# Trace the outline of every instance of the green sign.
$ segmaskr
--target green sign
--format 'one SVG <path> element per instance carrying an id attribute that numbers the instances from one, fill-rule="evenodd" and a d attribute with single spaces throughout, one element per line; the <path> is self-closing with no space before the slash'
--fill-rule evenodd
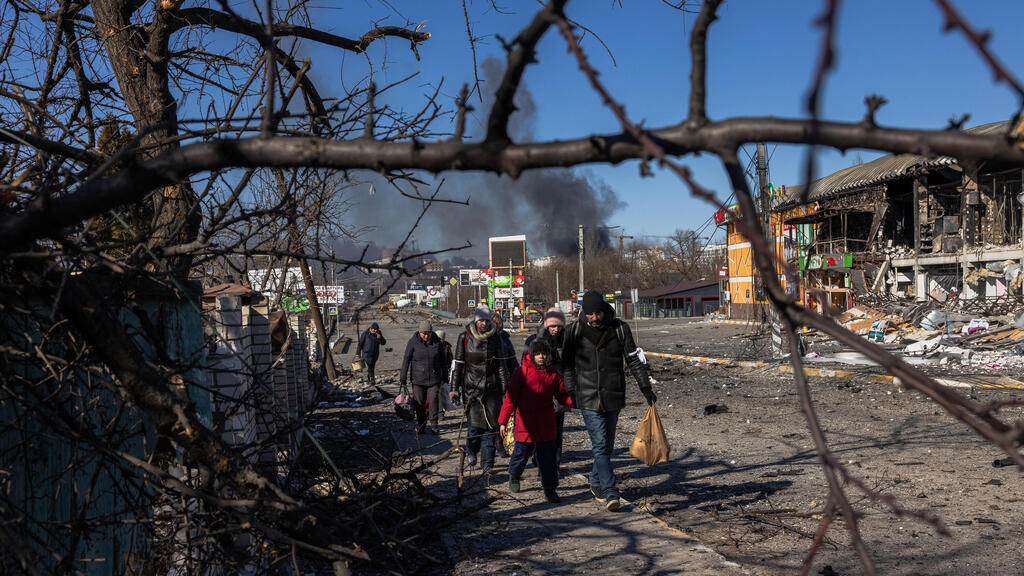
<path id="1" fill-rule="evenodd" d="M 304 296 L 284 296 L 281 301 L 282 309 L 289 312 L 302 312 L 310 309 L 310 305 L 308 299 Z"/>

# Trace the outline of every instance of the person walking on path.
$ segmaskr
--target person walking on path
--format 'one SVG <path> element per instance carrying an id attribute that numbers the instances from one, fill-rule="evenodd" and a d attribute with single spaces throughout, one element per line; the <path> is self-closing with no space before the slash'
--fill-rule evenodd
<path id="1" fill-rule="evenodd" d="M 454 358 L 452 346 L 446 339 L 446 332 L 443 330 L 435 330 L 435 333 L 440 341 L 442 349 L 444 372 L 442 376 L 442 383 L 440 416 L 443 416 L 447 410 L 451 409 L 451 405 L 445 402 L 450 396 L 451 388 L 450 381 Z M 448 395 L 445 393 L 447 388 Z"/>
<path id="2" fill-rule="evenodd" d="M 417 432 L 436 434 L 440 404 L 439 392 L 447 369 L 445 351 L 441 341 L 433 331 L 430 321 L 421 321 L 417 332 L 412 336 L 407 344 L 400 373 L 400 382 L 402 389 L 406 388 L 407 382 L 411 381 L 417 419 Z"/>
<path id="3" fill-rule="evenodd" d="M 597 502 L 603 502 L 608 510 L 615 511 L 621 506 L 611 461 L 618 415 L 625 404 L 625 378 L 623 363 L 627 364 L 648 404 L 653 405 L 656 401 L 656 396 L 652 389 L 648 369 L 634 341 L 628 324 L 615 317 L 614 309 L 595 290 L 584 293 L 582 304 L 582 316 L 567 326 L 562 357 L 565 386 L 572 399 L 573 406 L 581 411 L 591 442 L 593 462 L 590 478 L 591 491 Z"/>
<path id="4" fill-rule="evenodd" d="M 529 348 L 535 340 L 543 340 L 547 342 L 551 350 L 551 357 L 550 364 L 561 375 L 563 371 L 561 359 L 561 350 L 564 344 L 565 326 L 565 316 L 558 307 L 551 307 L 545 313 L 541 324 L 536 334 L 530 336 L 526 341 L 527 352 L 522 356 L 525 363 Z M 556 441 L 556 462 L 560 465 L 563 443 L 563 436 L 565 416 L 565 405 L 555 403 Z"/>
<path id="5" fill-rule="evenodd" d="M 466 458 L 470 466 L 475 466 L 479 460 L 482 469 L 487 473 L 493 468 L 495 456 L 495 443 L 498 430 L 498 418 L 509 377 L 501 339 L 491 319 L 491 312 L 487 306 L 479 306 L 475 311 L 474 319 L 460 335 L 454 345 L 455 366 L 453 388 L 451 395 L 452 401 L 462 396 L 467 423 Z"/>
<path id="6" fill-rule="evenodd" d="M 537 339 L 531 344 L 527 356 L 513 375 L 504 399 L 499 419 L 500 435 L 504 438 L 510 417 L 515 416 L 513 435 L 516 442 L 509 461 L 509 488 L 512 493 L 520 492 L 520 479 L 530 457 L 535 453 L 545 497 L 548 502 L 557 503 L 561 501 L 556 491 L 558 483 L 558 464 L 556 458 L 556 437 L 554 401 L 572 406 L 561 377 L 551 364 L 552 350 L 545 339 Z"/>
<path id="7" fill-rule="evenodd" d="M 366 373 L 366 380 L 367 384 L 376 387 L 375 376 L 375 365 L 379 358 L 381 347 L 385 346 L 387 341 L 380 330 L 378 323 L 374 322 L 370 326 L 360 337 L 357 345 L 356 356 L 361 358 L 365 365 Z"/>

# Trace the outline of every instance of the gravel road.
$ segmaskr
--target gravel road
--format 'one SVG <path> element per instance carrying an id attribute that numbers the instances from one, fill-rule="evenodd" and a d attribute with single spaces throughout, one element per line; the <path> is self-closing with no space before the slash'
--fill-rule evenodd
<path id="1" fill-rule="evenodd" d="M 790 378 L 767 369 L 753 370 L 657 358 L 651 360 L 659 400 L 658 407 L 673 447 L 672 462 L 648 468 L 628 456 L 628 445 L 645 408 L 638 390 L 630 388 L 616 443 L 616 464 L 625 496 L 669 524 L 693 536 L 753 574 L 796 574 L 823 513 L 827 490 Z M 902 517 L 856 488 L 849 488 L 867 546 L 880 574 L 1020 574 L 1019 545 L 1024 527 L 1024 475 L 1013 467 L 993 467 L 993 461 L 1005 457 L 921 395 L 890 385 L 870 383 L 855 376 L 842 379 L 811 379 L 812 395 L 830 445 L 846 468 L 878 496 L 895 499 L 901 507 L 913 513 L 933 517 L 950 531 L 942 537 L 935 526 L 908 516 Z M 646 321 L 638 326 L 640 344 L 649 351 L 751 360 L 766 358 L 765 336 L 755 336 L 749 327 L 681 321 Z M 836 518 L 814 563 L 813 574 L 862 574 L 841 517 Z M 563 475 L 589 471 L 589 443 L 578 413 L 568 415 Z M 416 325 L 391 319 L 381 325 L 394 351 L 384 353 L 377 372 L 398 369 L 403 347 Z M 984 402 L 1024 398 L 1021 390 L 977 388 L 959 390 Z M 1010 408 L 1012 419 L 1024 419 L 1021 408 Z M 521 347 L 522 335 L 512 340 Z M 457 331 L 447 326 L 451 338 Z"/>

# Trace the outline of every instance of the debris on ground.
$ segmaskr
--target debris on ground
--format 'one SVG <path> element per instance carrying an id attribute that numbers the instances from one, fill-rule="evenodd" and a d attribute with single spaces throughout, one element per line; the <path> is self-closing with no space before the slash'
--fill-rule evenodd
<path id="1" fill-rule="evenodd" d="M 920 303 L 885 300 L 876 296 L 872 300 L 872 305 L 862 303 L 847 310 L 834 318 L 838 323 L 854 333 L 881 344 L 893 352 L 944 365 L 951 363 L 985 368 L 993 370 L 1024 368 L 1024 303 L 1020 299 L 991 302 L 962 302 L 958 306 L 933 301 Z M 830 356 L 823 345 L 836 344 L 832 338 L 813 329 L 802 333 L 806 342 L 819 350 L 808 354 L 807 358 L 826 359 Z"/>

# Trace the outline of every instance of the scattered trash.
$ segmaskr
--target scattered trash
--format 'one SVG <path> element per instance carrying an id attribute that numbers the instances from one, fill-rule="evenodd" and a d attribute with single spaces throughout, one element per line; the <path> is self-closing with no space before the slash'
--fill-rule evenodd
<path id="1" fill-rule="evenodd" d="M 821 357 L 821 355 L 815 352 L 811 352 L 804 357 L 809 358 L 817 358 Z"/>
<path id="2" fill-rule="evenodd" d="M 985 330 L 989 328 L 989 321 L 982 319 L 973 319 L 961 329 L 961 333 L 970 335 L 980 331 Z"/>
<path id="3" fill-rule="evenodd" d="M 357 430 L 356 429 L 355 434 L 359 436 L 365 436 L 369 434 L 371 430 L 365 429 L 360 429 L 362 430 Z"/>
<path id="4" fill-rule="evenodd" d="M 967 519 L 965 520 L 957 520 L 956 519 L 955 524 L 961 526 L 965 526 L 973 524 L 972 520 Z"/>
<path id="5" fill-rule="evenodd" d="M 1001 480 L 995 479 L 990 479 L 990 480 L 983 484 L 983 485 L 987 485 L 1000 486 L 1003 484 Z"/>
<path id="6" fill-rule="evenodd" d="M 926 330 L 936 330 L 945 325 L 947 318 L 946 314 L 938 310 L 934 310 L 925 315 L 924 319 L 921 320 L 920 327 Z"/>
<path id="7" fill-rule="evenodd" d="M 1008 458 L 996 459 L 993 461 L 992 466 L 997 468 L 1001 467 L 1005 467 L 1014 466 L 1013 460 L 1011 458 L 1007 457 Z"/>

